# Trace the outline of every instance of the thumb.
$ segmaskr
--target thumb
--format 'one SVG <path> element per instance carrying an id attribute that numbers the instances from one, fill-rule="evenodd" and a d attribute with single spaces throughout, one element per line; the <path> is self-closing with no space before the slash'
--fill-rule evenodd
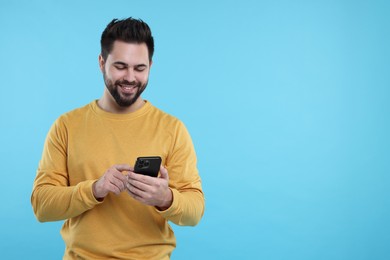
<path id="1" fill-rule="evenodd" d="M 168 171 L 164 166 L 160 166 L 160 178 L 164 179 L 168 181 L 169 181 L 169 178 Z"/>

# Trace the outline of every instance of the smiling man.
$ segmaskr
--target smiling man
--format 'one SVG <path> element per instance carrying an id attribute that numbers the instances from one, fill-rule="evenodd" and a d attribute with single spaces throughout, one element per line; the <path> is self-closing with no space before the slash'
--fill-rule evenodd
<path id="1" fill-rule="evenodd" d="M 38 220 L 42 222 L 49 221 L 65 220 L 61 233 L 65 243 L 64 259 L 169 259 L 176 245 L 176 240 L 168 221 L 181 225 L 197 225 L 204 213 L 204 199 L 200 179 L 196 165 L 196 154 L 189 134 L 182 122 L 155 107 L 141 96 L 147 86 L 154 49 L 154 42 L 149 26 L 141 20 L 129 18 L 122 20 L 114 19 L 105 29 L 101 38 L 101 53 L 99 57 L 99 65 L 103 75 L 105 86 L 102 97 L 85 106 L 66 113 L 57 119 L 48 133 L 39 165 L 31 197 L 31 202 Z M 159 176 L 153 177 L 135 173 L 133 164 L 137 158 L 142 156 L 159 156 L 162 160 Z"/>
<path id="2" fill-rule="evenodd" d="M 115 113 L 126 113 L 134 111 L 140 108 L 144 102 L 140 97 L 147 85 L 150 68 L 152 62 L 149 58 L 147 45 L 144 43 L 128 43 L 121 41 L 115 41 L 113 44 L 111 53 L 107 56 L 103 58 L 103 54 L 99 56 L 99 63 L 104 79 L 106 86 L 103 96 L 98 102 L 99 106 L 107 111 Z"/>

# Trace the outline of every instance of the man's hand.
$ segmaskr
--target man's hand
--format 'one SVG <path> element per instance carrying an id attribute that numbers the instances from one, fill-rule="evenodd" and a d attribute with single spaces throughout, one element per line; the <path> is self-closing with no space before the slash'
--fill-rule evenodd
<path id="1" fill-rule="evenodd" d="M 168 186 L 169 178 L 167 169 L 161 165 L 160 170 L 160 177 L 156 178 L 135 173 L 131 170 L 127 175 L 127 192 L 135 199 L 146 205 L 154 206 L 160 210 L 166 210 L 171 206 L 173 198 L 172 192 Z"/>
<path id="2" fill-rule="evenodd" d="M 115 165 L 108 169 L 100 179 L 93 184 L 93 194 L 96 199 L 100 200 L 107 196 L 108 193 L 111 192 L 118 195 L 119 194 L 126 189 L 127 180 L 126 175 L 123 174 L 122 171 L 132 171 L 133 168 L 126 164 L 118 164 L 120 165 Z"/>

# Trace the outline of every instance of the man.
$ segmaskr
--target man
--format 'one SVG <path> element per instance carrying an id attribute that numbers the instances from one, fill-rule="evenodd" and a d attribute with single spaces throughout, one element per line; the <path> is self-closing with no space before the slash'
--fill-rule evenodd
<path id="1" fill-rule="evenodd" d="M 98 59 L 106 87 L 101 98 L 81 108 L 76 109 L 59 117 L 51 128 L 45 142 L 42 158 L 39 164 L 31 198 L 32 205 L 38 220 L 42 222 L 49 221 L 66 220 L 61 231 L 66 247 L 63 259 L 168 259 L 177 244 L 168 220 L 179 225 L 196 225 L 200 220 L 204 211 L 204 198 L 196 165 L 196 156 L 191 139 L 184 125 L 177 119 L 163 112 L 140 96 L 147 86 L 154 48 L 154 42 L 148 25 L 140 20 L 130 18 L 122 20 L 114 20 L 108 24 L 101 37 L 101 53 Z M 157 178 L 135 173 L 132 165 L 139 156 L 161 156 L 163 165 Z"/>

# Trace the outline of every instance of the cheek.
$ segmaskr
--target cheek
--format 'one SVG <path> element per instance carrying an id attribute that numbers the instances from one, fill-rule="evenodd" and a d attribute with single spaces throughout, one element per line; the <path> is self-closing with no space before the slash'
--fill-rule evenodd
<path id="1" fill-rule="evenodd" d="M 107 75 L 108 77 L 109 78 L 114 82 L 118 80 L 119 80 L 123 79 L 125 75 L 123 75 L 125 74 L 117 71 L 109 71 Z"/>
<path id="2" fill-rule="evenodd" d="M 148 79 L 148 73 L 141 73 L 143 74 L 138 74 L 137 76 L 137 80 L 141 82 L 146 82 Z"/>

